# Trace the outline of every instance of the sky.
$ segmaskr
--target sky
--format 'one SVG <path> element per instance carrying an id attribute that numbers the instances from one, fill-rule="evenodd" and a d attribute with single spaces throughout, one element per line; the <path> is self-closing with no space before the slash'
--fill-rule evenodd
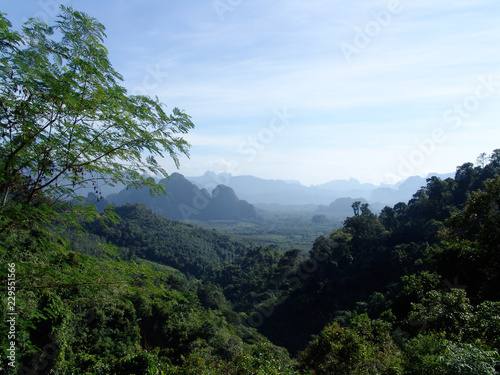
<path id="1" fill-rule="evenodd" d="M 376 184 L 394 183 L 410 176 L 453 172 L 459 164 L 476 161 L 479 154 L 500 148 L 500 2 L 496 0 L 455 1 L 365 0 L 178 0 L 22 0 L 12 1 L 2 0 L 0 9 L 18 30 L 29 17 L 37 17 L 51 25 L 56 19 L 60 4 L 85 12 L 105 25 L 107 37 L 105 42 L 112 65 L 124 78 L 122 84 L 130 93 L 156 96 L 171 109 L 177 106 L 191 116 L 196 128 L 184 137 L 191 144 L 190 158 L 182 157 L 179 171 L 168 158 L 161 162 L 170 173 L 179 172 L 187 176 L 201 176 L 206 170 L 271 179 L 296 180 L 305 185 L 320 184 L 331 180 L 352 178 Z"/>

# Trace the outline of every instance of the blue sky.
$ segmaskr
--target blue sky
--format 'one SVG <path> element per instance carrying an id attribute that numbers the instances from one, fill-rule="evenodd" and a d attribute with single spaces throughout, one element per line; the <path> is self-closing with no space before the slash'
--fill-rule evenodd
<path id="1" fill-rule="evenodd" d="M 384 1 L 268 0 L 154 0 L 144 1 L 72 0 L 4 1 L 1 8 L 17 29 L 29 17 L 35 16 L 51 23 L 55 20 L 57 4 L 70 5 L 96 18 L 106 26 L 106 43 L 112 64 L 124 77 L 123 85 L 133 94 L 156 96 L 169 107 L 179 107 L 191 115 L 196 127 L 186 138 L 192 145 L 190 159 L 182 158 L 180 172 L 187 176 L 201 175 L 207 170 L 277 179 L 298 180 L 307 185 L 354 177 L 364 182 L 391 183 L 412 175 L 454 171 L 456 166 L 475 159 L 482 152 L 489 153 L 500 146 L 500 3 L 496 0 L 457 1 L 397 0 Z M 165 159 L 164 164 L 170 172 L 176 171 L 173 163 Z"/>

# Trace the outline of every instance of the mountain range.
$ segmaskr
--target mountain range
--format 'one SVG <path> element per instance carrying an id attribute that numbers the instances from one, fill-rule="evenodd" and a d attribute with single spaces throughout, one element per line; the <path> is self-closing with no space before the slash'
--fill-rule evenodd
<path id="1" fill-rule="evenodd" d="M 352 202 L 369 203 L 372 211 L 377 212 L 387 205 L 392 206 L 399 202 L 408 202 L 417 190 L 426 185 L 426 179 L 432 176 L 437 176 L 443 179 L 454 176 L 454 174 L 431 174 L 426 177 L 413 176 L 395 185 L 378 185 L 360 182 L 353 178 L 346 180 L 335 180 L 319 185 L 305 186 L 296 181 L 269 180 L 251 176 L 234 176 L 224 173 L 207 172 L 203 175 L 196 177 L 185 177 L 178 173 L 173 173 L 169 179 L 163 179 L 158 182 L 166 188 L 167 196 L 152 197 L 148 189 L 115 189 L 113 193 L 107 194 L 105 202 L 99 202 L 100 206 L 110 203 L 116 206 L 139 203 L 144 204 L 155 212 L 165 217 L 178 220 L 224 220 L 253 221 L 258 219 L 257 209 L 276 211 L 289 207 L 307 208 L 308 211 L 339 216 L 347 216 L 352 214 Z M 89 200 L 95 200 L 89 195 Z"/>
<path id="2" fill-rule="evenodd" d="M 309 204 L 322 205 L 329 205 L 337 199 L 342 198 L 364 199 L 371 204 L 378 206 L 393 205 L 399 202 L 407 202 L 417 190 L 426 185 L 426 179 L 435 176 L 445 179 L 449 177 L 454 177 L 454 173 L 444 174 L 430 174 L 426 177 L 414 176 L 396 184 L 390 185 L 377 185 L 366 183 L 362 183 L 353 178 L 346 180 L 335 180 L 319 185 L 305 186 L 295 182 L 288 182 L 280 180 L 271 180 L 263 179 L 253 176 L 234 176 L 225 173 L 217 174 L 213 172 L 207 172 L 202 176 L 185 178 L 197 185 L 201 189 L 207 189 L 222 184 L 233 189 L 237 196 L 255 205 L 266 204 L 295 205 L 305 205 Z"/>
<path id="3" fill-rule="evenodd" d="M 257 216 L 255 208 L 247 202 L 238 198 L 232 188 L 222 185 L 215 186 L 210 193 L 206 188 L 201 189 L 178 173 L 173 173 L 169 179 L 163 179 L 158 182 L 164 186 L 167 194 L 156 197 L 152 197 L 148 188 L 132 189 L 125 189 L 107 196 L 106 200 L 111 204 L 117 206 L 139 203 L 144 204 L 154 212 L 171 219 L 182 220 L 255 220 Z"/>

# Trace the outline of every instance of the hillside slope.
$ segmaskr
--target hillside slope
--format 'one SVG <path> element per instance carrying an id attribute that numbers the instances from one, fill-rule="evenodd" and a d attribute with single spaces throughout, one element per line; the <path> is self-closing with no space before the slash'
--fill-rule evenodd
<path id="1" fill-rule="evenodd" d="M 163 217 L 153 212 L 144 205 L 139 204 L 116 207 L 115 211 L 121 219 L 116 223 L 109 221 L 103 222 L 99 220 L 87 225 L 88 231 L 121 248 L 121 254 L 126 259 L 131 259 L 135 256 L 170 266 L 197 277 L 201 277 L 206 273 L 218 267 L 225 262 L 230 261 L 239 255 L 243 255 L 248 249 L 248 245 L 223 234 Z"/>

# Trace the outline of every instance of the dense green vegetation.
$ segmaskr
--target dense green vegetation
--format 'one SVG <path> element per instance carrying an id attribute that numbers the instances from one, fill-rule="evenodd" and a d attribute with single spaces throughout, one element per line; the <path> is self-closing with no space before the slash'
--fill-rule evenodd
<path id="1" fill-rule="evenodd" d="M 400 203 L 391 208 L 387 206 L 378 217 L 370 212 L 367 205 L 353 206 L 355 215 L 345 221 L 344 227 L 331 233 L 329 237 L 321 237 L 314 243 L 309 260 L 304 261 L 302 268 L 315 259 L 325 259 L 308 268 L 314 271 L 304 277 L 300 287 L 291 292 L 290 296 L 274 309 L 274 313 L 264 320 L 261 331 L 274 342 L 287 347 L 292 353 L 304 348 L 312 334 L 316 334 L 327 322 L 336 321 L 348 326 L 360 314 L 366 314 L 376 322 L 391 323 L 392 339 L 402 346 L 401 357 L 405 361 L 404 353 L 413 353 L 408 347 L 432 342 L 433 347 L 425 347 L 412 359 L 426 362 L 424 356 L 430 355 L 441 366 L 447 355 L 466 356 L 485 355 L 485 362 L 497 363 L 499 345 L 491 339 L 498 336 L 499 301 L 498 286 L 500 272 L 498 230 L 500 195 L 500 153 L 497 149 L 490 157 L 490 163 L 484 166 L 467 163 L 458 168 L 455 179 L 440 180 L 436 178 L 429 179 L 427 186 L 418 191 L 408 204 Z M 434 339 L 425 340 L 428 335 L 439 335 L 441 342 Z M 408 373 L 437 373 L 426 369 L 419 372 L 415 369 Z M 469 373 L 487 373 L 475 369 Z"/>
<path id="2" fill-rule="evenodd" d="M 74 253 L 67 244 L 59 242 L 56 237 L 37 237 L 36 233 L 27 231 L 2 237 L 2 270 L 6 269 L 6 261 L 16 264 L 16 309 L 17 313 L 16 362 L 20 373 L 45 373 L 146 374 L 162 370 L 166 373 L 190 373 L 191 369 L 211 368 L 216 373 L 218 368 L 242 369 L 256 365 L 252 362 L 265 361 L 287 367 L 290 360 L 284 351 L 277 348 L 252 329 L 241 324 L 239 316 L 232 311 L 222 295 L 214 297 L 209 286 L 186 280 L 166 267 L 116 260 L 105 253 L 98 257 Z M 8 328 L 4 309 L 2 315 L 1 335 L 3 347 L 9 347 L 6 343 Z M 7 360 L 2 356 L 2 369 L 10 369 Z"/>
<path id="3" fill-rule="evenodd" d="M 477 165 L 467 163 L 458 168 L 454 179 L 431 178 L 408 202 L 385 208 L 376 216 L 367 204 L 353 203 L 353 215 L 331 233 L 317 237 L 305 258 L 300 249 L 281 249 L 277 246 L 254 246 L 220 233 L 161 217 L 142 205 L 128 205 L 98 212 L 92 205 L 74 203 L 76 190 L 93 171 L 111 174 L 111 181 L 149 184 L 159 192 L 162 188 L 138 176 L 141 168 L 161 169 L 151 157 L 143 163 L 139 152 L 147 149 L 154 154 L 185 152 L 187 146 L 180 138 L 166 138 L 167 144 L 154 142 L 170 126 L 182 133 L 192 126 L 187 115 L 178 111 L 170 118 L 149 98 L 130 97 L 115 83 L 119 76 L 111 68 L 102 45 L 103 29 L 95 20 L 65 7 L 57 31 L 64 37 L 60 43 L 52 41 L 53 29 L 32 20 L 22 36 L 11 31 L 9 21 L 0 17 L 2 91 L 0 189 L 0 278 L 4 280 L 0 326 L 1 372 L 11 374 L 494 374 L 500 372 L 500 149 Z M 130 142 L 130 153 L 105 138 L 93 144 L 81 139 L 83 133 L 103 130 L 83 128 L 107 121 L 119 123 L 114 136 Z M 45 104 L 63 116 L 33 115 Z M 79 59 L 77 38 L 82 38 L 90 56 Z M 76 73 L 96 86 L 85 94 Z M 129 160 L 136 168 L 121 167 L 113 157 Z M 59 177 L 72 182 L 61 188 Z M 145 145 L 135 138 L 138 134 L 147 138 Z M 107 167 L 100 163 L 110 156 L 112 161 Z M 91 116 L 79 124 L 80 114 Z M 73 120 L 75 134 L 67 125 Z M 315 224 L 325 223 L 320 216 Z"/>
<path id="4" fill-rule="evenodd" d="M 152 212 L 143 205 L 137 205 L 128 205 L 115 208 L 114 212 L 122 219 L 116 223 L 111 220 L 96 220 L 88 224 L 84 224 L 89 233 L 99 236 L 104 242 L 113 244 L 119 247 L 120 257 L 125 260 L 133 260 L 135 256 L 173 267 L 187 274 L 200 278 L 211 272 L 225 262 L 229 262 L 237 256 L 242 255 L 247 251 L 249 245 L 213 231 L 165 218 Z"/>

